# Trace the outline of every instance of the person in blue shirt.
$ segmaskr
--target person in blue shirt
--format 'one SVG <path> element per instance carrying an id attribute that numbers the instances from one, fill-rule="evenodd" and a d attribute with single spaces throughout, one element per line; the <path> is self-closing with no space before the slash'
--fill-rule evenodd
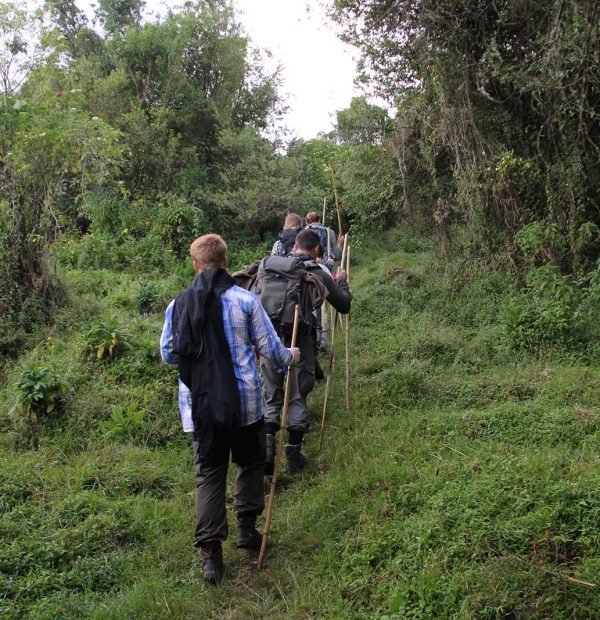
<path id="1" fill-rule="evenodd" d="M 264 429 L 262 383 L 257 363 L 257 355 L 268 360 L 283 371 L 292 363 L 301 361 L 299 348 L 287 348 L 282 344 L 262 306 L 253 294 L 235 285 L 227 271 L 227 245 L 219 235 L 209 234 L 198 238 L 191 244 L 190 251 L 197 276 L 192 284 L 167 306 L 160 343 L 161 357 L 165 362 L 179 366 L 179 405 L 184 431 L 191 432 L 196 476 L 196 515 L 195 546 L 202 551 L 204 579 L 211 583 L 217 582 L 223 574 L 222 543 L 228 535 L 225 500 L 227 471 L 230 457 L 238 466 L 234 488 L 234 508 L 237 514 L 236 547 L 254 549 L 260 548 L 261 536 L 256 527 L 256 520 L 264 508 L 265 433 Z"/>

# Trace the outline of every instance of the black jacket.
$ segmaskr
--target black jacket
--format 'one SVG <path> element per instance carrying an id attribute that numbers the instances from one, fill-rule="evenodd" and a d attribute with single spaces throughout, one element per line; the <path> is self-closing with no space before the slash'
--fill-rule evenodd
<path id="1" fill-rule="evenodd" d="M 333 308 L 343 314 L 349 313 L 351 308 L 352 295 L 349 289 L 348 284 L 345 278 L 341 278 L 335 281 L 330 274 L 315 264 L 315 267 L 309 271 L 324 284 L 327 289 L 327 302 L 333 306 Z M 315 259 L 310 255 L 305 253 L 295 253 L 291 255 L 305 260 L 305 264 Z"/>
<path id="2" fill-rule="evenodd" d="M 201 420 L 202 416 L 211 416 L 215 425 L 224 431 L 239 431 L 241 419 L 241 407 L 230 349 L 225 334 L 220 295 L 236 283 L 224 269 L 209 269 L 202 272 L 187 289 L 176 298 L 173 313 L 173 329 L 175 340 L 175 351 L 179 356 L 179 375 L 184 384 L 190 389 L 192 398 L 192 418 L 196 428 L 202 427 Z"/>

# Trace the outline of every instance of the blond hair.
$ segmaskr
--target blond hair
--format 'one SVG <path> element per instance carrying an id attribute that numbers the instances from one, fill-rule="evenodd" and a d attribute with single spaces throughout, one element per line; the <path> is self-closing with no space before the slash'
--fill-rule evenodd
<path id="1" fill-rule="evenodd" d="M 288 229 L 302 226 L 302 222 L 301 217 L 294 213 L 288 213 L 285 219 L 284 224 L 284 229 Z"/>
<path id="2" fill-rule="evenodd" d="M 198 264 L 201 270 L 212 268 L 225 268 L 227 265 L 227 245 L 221 236 L 214 234 L 206 234 L 194 240 L 190 246 L 190 255 Z"/>
<path id="3" fill-rule="evenodd" d="M 306 225 L 321 221 L 321 219 L 320 215 L 316 212 L 309 212 L 305 217 Z"/>

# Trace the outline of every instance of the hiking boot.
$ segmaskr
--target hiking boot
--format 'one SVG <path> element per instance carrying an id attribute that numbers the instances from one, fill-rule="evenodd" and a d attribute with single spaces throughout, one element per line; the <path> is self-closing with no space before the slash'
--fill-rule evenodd
<path id="1" fill-rule="evenodd" d="M 256 516 L 254 515 L 239 515 L 238 513 L 237 523 L 236 547 L 239 549 L 243 549 L 260 550 L 262 539 L 262 534 L 255 528 Z"/>
<path id="2" fill-rule="evenodd" d="M 287 465 L 287 472 L 291 475 L 304 468 L 308 462 L 308 456 L 307 456 L 301 452 L 301 444 L 285 444 L 285 453 Z"/>
<path id="3" fill-rule="evenodd" d="M 265 475 L 273 476 L 276 448 L 276 440 L 274 435 L 266 433 L 266 452 L 265 471 Z"/>
<path id="4" fill-rule="evenodd" d="M 224 571 L 223 557 L 221 548 L 215 549 L 205 549 L 201 549 L 203 561 L 203 577 L 206 582 L 214 585 L 222 579 Z"/>

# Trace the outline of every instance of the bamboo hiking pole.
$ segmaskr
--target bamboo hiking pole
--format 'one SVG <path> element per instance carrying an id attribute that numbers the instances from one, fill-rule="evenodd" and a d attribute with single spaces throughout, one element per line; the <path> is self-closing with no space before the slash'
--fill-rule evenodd
<path id="1" fill-rule="evenodd" d="M 257 569 L 261 571 L 266 549 L 271 521 L 275 495 L 276 486 L 284 443 L 284 436 L 286 431 L 291 390 L 292 361 L 288 367 L 284 396 L 284 401 L 281 422 L 281 428 L 279 434 L 276 450 L 275 460 L 265 521 L 265 523 L 259 555 L 257 563 Z M 300 306 L 296 305 L 295 310 L 292 335 L 291 348 L 296 346 L 300 310 Z"/>
<path id="2" fill-rule="evenodd" d="M 346 328 L 345 331 L 345 402 L 346 412 L 348 413 L 350 409 L 350 346 L 349 348 L 350 340 L 350 312 L 345 317 Z M 346 262 L 347 281 L 349 286 L 350 280 L 350 252 L 351 248 L 349 245 L 347 253 Z"/>
<path id="3" fill-rule="evenodd" d="M 348 232 L 344 236 L 344 245 L 341 259 L 340 266 L 343 270 L 345 262 L 346 249 L 348 246 Z M 333 333 L 332 338 L 332 350 L 336 349 L 335 348 L 335 332 L 336 331 L 332 330 Z M 336 357 L 334 352 L 332 369 L 335 375 L 336 363 Z M 339 313 L 340 312 L 336 311 L 335 312 L 333 320 L 334 324 L 337 324 Z M 340 320 L 340 326 L 343 330 L 343 326 Z"/>
<path id="4" fill-rule="evenodd" d="M 334 343 L 337 324 L 338 313 L 336 312 L 332 330 L 332 348 L 331 348 L 328 372 L 326 383 L 324 399 L 319 440 L 319 450 L 321 450 L 323 446 L 325 424 L 328 400 L 334 368 L 335 352 Z"/>
<path id="5" fill-rule="evenodd" d="M 333 166 L 330 161 L 329 166 L 331 172 L 335 201 L 338 223 L 339 236 L 343 233 L 342 229 L 342 223 L 337 190 L 335 174 Z M 343 261 L 341 264 L 343 265 Z"/>
<path id="6" fill-rule="evenodd" d="M 323 445 L 325 424 L 329 394 L 333 375 L 335 370 L 335 341 L 336 329 L 338 321 L 339 312 L 336 310 L 332 324 L 332 331 L 331 348 L 329 365 L 325 391 L 322 415 L 319 442 L 319 449 L 321 450 Z M 343 268 L 346 257 L 346 249 L 348 246 L 348 233 L 345 234 L 344 241 L 344 245 L 340 267 Z"/>

